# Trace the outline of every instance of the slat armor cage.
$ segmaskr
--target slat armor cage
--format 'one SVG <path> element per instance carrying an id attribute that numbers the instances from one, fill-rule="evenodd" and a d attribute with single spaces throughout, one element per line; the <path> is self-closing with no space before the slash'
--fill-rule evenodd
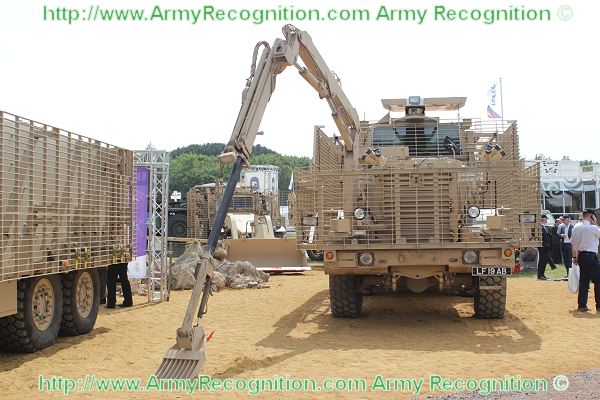
<path id="1" fill-rule="evenodd" d="M 515 247 L 537 246 L 540 240 L 539 217 L 539 165 L 526 166 L 519 154 L 517 127 L 516 122 L 466 120 L 432 120 L 413 124 L 409 121 L 363 124 L 354 160 L 343 160 L 348 156 L 339 140 L 328 136 L 319 128 L 315 128 L 314 164 L 308 168 L 295 171 L 296 180 L 293 219 L 296 226 L 299 247 L 307 249 L 390 249 L 494 247 L 509 243 Z M 361 163 L 360 157 L 368 157 L 369 149 L 379 149 L 387 162 L 382 166 Z M 468 211 L 471 206 L 477 207 L 478 215 L 470 218 Z M 360 219 L 353 215 L 358 208 Z"/>
<path id="2" fill-rule="evenodd" d="M 82 268 L 101 267 L 130 260 L 133 243 L 133 152 L 109 144 L 5 112 L 0 112 L 0 227 L 2 232 L 0 262 L 0 281 L 17 279 L 27 276 L 62 272 Z"/>
<path id="3" fill-rule="evenodd" d="M 187 217 L 188 237 L 196 239 L 207 239 L 211 227 L 210 225 L 216 213 L 218 207 L 222 199 L 224 189 L 222 181 L 218 180 L 216 184 L 212 184 L 198 185 L 189 190 L 187 194 Z M 278 193 L 269 191 L 259 192 L 254 192 L 249 188 L 238 186 L 232 199 L 228 212 L 231 213 L 252 213 L 256 215 L 269 215 L 275 225 L 281 225 L 281 217 L 279 209 L 279 200 Z"/>

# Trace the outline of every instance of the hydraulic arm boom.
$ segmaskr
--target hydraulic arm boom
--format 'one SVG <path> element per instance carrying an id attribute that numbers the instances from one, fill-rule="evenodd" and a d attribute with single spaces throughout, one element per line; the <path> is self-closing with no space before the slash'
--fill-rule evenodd
<path id="1" fill-rule="evenodd" d="M 240 154 L 248 165 L 255 138 L 267 105 L 275 88 L 277 75 L 284 71 L 287 67 L 292 65 L 297 68 L 299 73 L 317 92 L 320 98 L 325 98 L 330 107 L 332 116 L 343 141 L 347 152 L 353 151 L 354 142 L 359 132 L 360 121 L 357 113 L 346 96 L 340 85 L 338 77 L 331 71 L 315 47 L 309 34 L 304 31 L 300 31 L 292 25 L 287 25 L 282 28 L 285 39 L 276 39 L 271 47 L 265 42 L 259 42 L 254 49 L 253 60 L 250 76 L 247 80 L 242 96 L 242 104 L 230 139 L 223 154 L 219 157 L 221 164 L 233 163 Z M 260 46 L 264 47 L 261 56 L 256 60 Z M 302 61 L 305 66 L 298 64 L 298 56 Z"/>
<path id="2" fill-rule="evenodd" d="M 161 364 L 155 374 L 158 378 L 195 378 L 206 359 L 206 347 L 207 339 L 199 320 L 205 312 L 211 289 L 211 280 L 214 269 L 214 259 L 212 255 L 217 245 L 218 240 L 243 164 L 249 165 L 252 148 L 266 107 L 275 88 L 276 76 L 291 65 L 295 66 L 301 75 L 318 93 L 320 98 L 326 99 L 331 109 L 331 114 L 343 140 L 347 152 L 352 152 L 359 132 L 360 123 L 357 112 L 352 106 L 342 90 L 337 77 L 328 67 L 314 46 L 308 32 L 300 31 L 291 25 L 283 26 L 284 39 L 276 39 L 271 47 L 265 42 L 259 42 L 254 49 L 251 71 L 242 95 L 242 104 L 230 139 L 224 151 L 219 157 L 221 164 L 234 163 L 223 197 L 215 216 L 209 237 L 195 275 L 196 281 L 182 325 L 177 331 L 176 344 L 168 350 Z M 264 47 L 261 56 L 257 59 L 259 47 Z M 298 64 L 298 56 L 304 62 L 305 66 Z M 194 317 L 197 317 L 197 323 L 193 325 Z"/>

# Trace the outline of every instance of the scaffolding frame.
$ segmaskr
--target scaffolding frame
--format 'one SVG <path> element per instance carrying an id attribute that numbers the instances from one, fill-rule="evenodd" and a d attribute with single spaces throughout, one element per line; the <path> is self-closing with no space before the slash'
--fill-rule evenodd
<path id="1" fill-rule="evenodd" d="M 168 224 L 169 180 L 169 151 L 157 150 L 150 143 L 145 150 L 134 151 L 134 165 L 149 168 L 149 211 L 147 223 L 148 231 L 147 256 L 148 302 L 154 302 L 168 301 L 170 292 L 170 268 L 168 254 L 167 228 Z"/>

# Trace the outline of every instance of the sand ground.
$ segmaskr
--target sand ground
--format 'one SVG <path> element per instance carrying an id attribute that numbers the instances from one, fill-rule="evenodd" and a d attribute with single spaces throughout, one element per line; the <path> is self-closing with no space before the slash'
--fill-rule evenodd
<path id="1" fill-rule="evenodd" d="M 598 367 L 600 363 L 600 313 L 575 313 L 576 297 L 567 291 L 566 282 L 538 281 L 531 277 L 510 278 L 506 319 L 490 321 L 473 319 L 472 299 L 431 294 L 417 295 L 392 294 L 365 297 L 364 316 L 358 319 L 332 319 L 328 305 L 328 278 L 320 271 L 312 271 L 303 275 L 272 276 L 270 289 L 226 290 L 212 297 L 204 324 L 208 331 L 216 330 L 209 348 L 209 358 L 202 373 L 221 379 L 271 378 L 278 376 L 315 379 L 319 382 L 327 378 L 365 378 L 370 386 L 378 374 L 388 378 L 428 378 L 432 373 L 451 378 L 502 378 L 506 374 L 541 378 Z M 86 336 L 59 339 L 55 346 L 35 354 L 19 355 L 0 353 L 0 398 L 65 397 L 62 393 L 38 392 L 39 375 L 79 379 L 92 374 L 99 378 L 140 378 L 145 382 L 159 364 L 165 350 L 174 343 L 175 330 L 181 322 L 190 292 L 173 292 L 171 301 L 156 305 L 136 305 L 133 309 L 115 310 L 101 309 L 95 329 Z M 261 393 L 260 398 L 395 398 L 412 396 L 407 387 L 405 392 L 392 391 Z M 104 393 L 78 393 L 68 395 L 74 398 L 187 398 L 184 392 Z M 193 395 L 210 398 L 258 397 L 240 393 L 212 392 Z M 426 383 L 420 394 L 432 394 Z M 589 307 L 594 308 L 593 298 Z"/>

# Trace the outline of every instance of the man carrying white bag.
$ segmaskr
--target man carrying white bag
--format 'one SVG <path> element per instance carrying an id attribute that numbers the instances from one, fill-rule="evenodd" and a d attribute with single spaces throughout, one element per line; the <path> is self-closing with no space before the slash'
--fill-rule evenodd
<path id="1" fill-rule="evenodd" d="M 572 237 L 573 267 L 569 274 L 569 289 L 574 293 L 576 279 L 576 275 L 579 275 L 578 311 L 583 312 L 589 311 L 587 304 L 590 281 L 594 283 L 594 291 L 596 307 L 597 312 L 600 312 L 600 262 L 597 255 L 598 251 L 600 236 L 600 229 L 597 224 L 597 218 L 593 209 L 585 209 L 582 214 L 583 220 L 573 228 Z M 579 274 L 574 270 L 578 269 Z"/>
<path id="2" fill-rule="evenodd" d="M 579 288 L 580 270 L 579 266 L 576 261 L 575 261 L 572 266 L 569 270 L 568 275 L 568 287 L 570 292 L 573 293 L 577 293 Z"/>

